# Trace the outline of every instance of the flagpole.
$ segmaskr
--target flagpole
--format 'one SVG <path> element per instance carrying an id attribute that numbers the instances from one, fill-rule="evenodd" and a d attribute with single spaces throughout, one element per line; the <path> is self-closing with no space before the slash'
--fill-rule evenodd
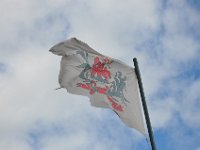
<path id="1" fill-rule="evenodd" d="M 138 81 L 139 88 L 141 97 L 142 103 L 143 108 L 146 122 L 149 136 L 152 149 L 152 150 L 156 150 L 156 145 L 155 145 L 153 133 L 150 120 L 148 111 L 146 102 L 143 88 L 142 81 L 139 68 L 138 63 L 136 58 L 133 58 L 134 65 L 135 67 L 135 71 Z"/>

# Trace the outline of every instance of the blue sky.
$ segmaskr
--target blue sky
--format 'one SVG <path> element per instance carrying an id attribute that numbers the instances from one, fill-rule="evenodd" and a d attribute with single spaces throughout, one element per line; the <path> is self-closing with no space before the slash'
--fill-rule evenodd
<path id="1" fill-rule="evenodd" d="M 48 50 L 57 43 L 71 37 L 76 37 L 85 42 L 102 54 L 121 60 L 128 64 L 133 66 L 132 57 L 138 57 L 145 92 L 157 147 L 162 150 L 200 150 L 199 140 L 200 136 L 200 97 L 199 93 L 200 83 L 200 44 L 200 2 L 196 0 L 127 0 L 123 1 L 115 0 L 14 0 L 1 0 L 0 5 L 1 18 L 0 23 L 0 94 L 0 149 L 11 150 L 79 150 L 149 150 L 149 146 L 143 136 L 133 129 L 127 128 L 111 110 L 91 107 L 88 98 L 67 93 L 64 89 L 57 91 L 53 90 L 59 86 L 57 81 L 59 70 L 60 58 L 50 54 Z"/>

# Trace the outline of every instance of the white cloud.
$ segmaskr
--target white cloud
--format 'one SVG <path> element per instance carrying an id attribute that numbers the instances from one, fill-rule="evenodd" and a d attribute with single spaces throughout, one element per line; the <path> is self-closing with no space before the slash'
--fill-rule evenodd
<path id="1" fill-rule="evenodd" d="M 192 128 L 199 128 L 200 124 L 199 113 L 200 113 L 199 106 L 200 108 L 199 97 L 198 91 L 200 86 L 200 81 L 198 80 L 190 84 L 185 85 L 186 87 L 186 89 L 182 92 L 184 92 L 183 95 L 184 99 L 182 99 L 182 102 L 179 108 L 179 110 L 180 114 L 183 119 L 185 123 L 186 124 Z"/>
<path id="2" fill-rule="evenodd" d="M 193 9 L 184 1 L 170 1 L 166 2 L 166 8 L 162 9 L 161 1 L 155 0 L 146 1 L 128 0 L 124 2 L 111 0 L 105 1 L 76 1 L 52 0 L 48 1 L 16 0 L 2 0 L 0 3 L 0 11 L 1 15 L 0 26 L 1 36 L 0 34 L 1 48 L 0 63 L 5 64 L 6 72 L 0 74 L 0 149 L 14 150 L 15 148 L 28 150 L 31 149 L 28 134 L 39 122 L 43 122 L 46 126 L 57 122 L 75 130 L 80 124 L 80 132 L 76 132 L 75 134 L 53 135 L 39 139 L 42 144 L 42 149 L 55 149 L 55 147 L 61 149 L 79 149 L 82 144 L 82 149 L 90 149 L 91 144 L 96 149 L 117 149 L 117 147 L 123 147 L 122 141 L 117 141 L 113 140 L 103 145 L 104 141 L 98 141 L 99 131 L 96 131 L 97 125 L 93 127 L 92 133 L 87 133 L 90 124 L 96 117 L 95 121 L 104 124 L 103 120 L 110 120 L 118 122 L 119 127 L 114 126 L 112 127 L 106 126 L 104 130 L 108 130 L 108 134 L 114 137 L 122 136 L 125 141 L 128 136 L 123 130 L 117 117 L 107 111 L 99 109 L 91 108 L 87 98 L 71 95 L 64 90 L 53 91 L 58 86 L 57 79 L 60 58 L 52 55 L 47 50 L 56 43 L 70 36 L 75 36 L 84 41 L 103 54 L 120 59 L 131 65 L 133 57 L 138 57 L 153 125 L 157 129 L 167 128 L 169 124 L 174 118 L 174 113 L 178 113 L 186 125 L 192 128 L 199 128 L 200 121 L 198 115 L 198 90 L 200 85 L 198 79 L 188 85 L 188 82 L 183 80 L 176 81 L 174 78 L 184 71 L 182 65 L 197 59 L 199 55 L 199 44 L 191 29 L 198 29 L 200 22 L 199 13 Z M 164 88 L 170 91 L 169 95 L 164 98 L 153 96 L 165 89 Z M 141 137 L 134 133 L 130 133 L 134 141 L 140 141 Z M 157 42 L 155 45 L 150 42 L 153 38 Z M 128 149 L 133 145 L 126 141 L 128 145 Z M 108 125 L 112 125 L 112 121 L 108 121 Z M 116 130 L 121 130 L 116 133 L 112 128 Z M 108 114 L 113 116 L 106 117 Z M 77 120 L 72 118 L 76 116 Z M 115 147 L 116 143 L 120 144 Z M 160 34 L 158 38 L 156 34 Z M 162 85 L 166 83 L 166 87 Z"/>
<path id="3" fill-rule="evenodd" d="M 176 108 L 177 106 L 175 105 L 177 105 L 174 100 L 175 99 L 173 99 L 167 98 L 169 99 L 162 100 L 158 100 L 154 103 L 153 107 L 149 107 L 152 109 L 150 109 L 152 124 L 155 128 L 162 128 L 168 126 L 168 125 L 172 119 L 174 115 L 174 111 L 178 108 Z"/>
<path id="4" fill-rule="evenodd" d="M 0 138 L 1 142 L 0 143 L 0 148 L 3 149 L 9 150 L 13 150 L 17 148 L 21 150 L 30 150 L 32 149 L 28 143 L 22 139 L 18 137 L 13 138 L 11 137 L 5 137 L 5 136 L 2 138 Z"/>

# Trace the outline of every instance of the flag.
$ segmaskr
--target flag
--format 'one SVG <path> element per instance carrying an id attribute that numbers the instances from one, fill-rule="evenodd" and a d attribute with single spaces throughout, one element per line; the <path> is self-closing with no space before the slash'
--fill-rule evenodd
<path id="1" fill-rule="evenodd" d="M 103 55 L 99 53 L 93 49 L 85 43 L 75 38 L 72 38 L 57 44 L 50 49 L 51 52 L 62 57 L 60 65 L 59 82 L 61 88 L 66 88 L 69 93 L 81 95 L 88 96 L 90 100 L 92 106 L 98 107 L 109 108 L 113 110 L 126 125 L 132 128 L 136 129 L 143 134 L 145 134 L 144 122 L 139 93 L 137 79 L 134 68 L 131 67 L 120 61 Z"/>

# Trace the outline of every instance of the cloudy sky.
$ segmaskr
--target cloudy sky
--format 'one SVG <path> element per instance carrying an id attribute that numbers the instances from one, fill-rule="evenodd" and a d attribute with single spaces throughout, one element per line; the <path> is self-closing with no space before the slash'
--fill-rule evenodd
<path id="1" fill-rule="evenodd" d="M 54 89 L 59 87 L 57 80 L 59 71 L 60 57 L 51 54 L 48 50 L 54 45 L 70 37 L 75 37 L 86 42 L 100 53 L 123 61 L 128 64 L 133 66 L 132 58 L 137 56 L 139 63 L 145 92 L 157 147 L 161 150 L 200 150 L 200 91 L 200 13 L 200 1 L 195 0 L 83 0 L 0 0 L 0 12 L 1 16 L 0 23 L 0 149 L 5 150 L 125 150 L 150 150 L 149 145 L 141 134 L 133 129 L 127 128 L 111 110 L 91 107 L 88 98 L 69 94 L 63 89 L 55 91 Z"/>

